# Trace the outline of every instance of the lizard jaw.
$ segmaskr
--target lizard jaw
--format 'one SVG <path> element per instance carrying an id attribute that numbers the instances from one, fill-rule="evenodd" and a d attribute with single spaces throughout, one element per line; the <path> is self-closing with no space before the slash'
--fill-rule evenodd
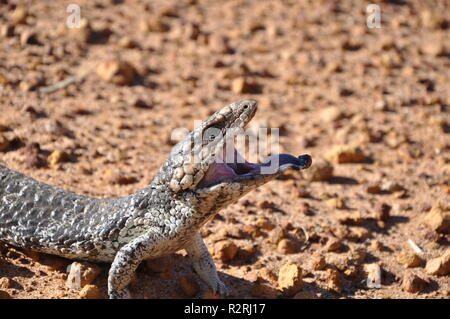
<path id="1" fill-rule="evenodd" d="M 203 178 L 198 185 L 200 188 L 213 186 L 221 183 L 244 182 L 250 180 L 264 179 L 266 182 L 280 175 L 287 170 L 291 169 L 298 170 L 309 168 L 312 162 L 311 156 L 306 154 L 298 157 L 288 154 L 280 154 L 272 155 L 265 163 L 261 164 L 251 163 L 244 160 L 236 150 L 234 150 L 235 154 L 234 159 L 231 163 L 220 158 L 211 165 Z"/>

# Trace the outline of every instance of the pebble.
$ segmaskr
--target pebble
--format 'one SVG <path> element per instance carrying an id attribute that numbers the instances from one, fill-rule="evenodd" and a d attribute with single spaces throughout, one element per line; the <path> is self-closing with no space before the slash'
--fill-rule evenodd
<path id="1" fill-rule="evenodd" d="M 215 257 L 223 262 L 228 262 L 234 259 L 236 256 L 238 252 L 238 248 L 237 246 L 233 241 L 229 240 L 223 240 L 225 241 L 220 241 L 215 244 L 214 249 L 214 255 Z"/>
<path id="2" fill-rule="evenodd" d="M 383 249 L 383 244 L 379 241 L 375 239 L 373 239 L 372 241 L 371 239 L 370 245 L 370 249 L 374 251 L 382 251 Z"/>
<path id="3" fill-rule="evenodd" d="M 26 24 L 26 20 L 28 16 L 28 12 L 23 6 L 19 6 L 15 8 L 15 10 L 11 13 L 10 18 L 10 20 L 12 24 L 13 25 Z"/>
<path id="4" fill-rule="evenodd" d="M 116 59 L 114 60 L 107 61 L 99 64 L 96 69 L 96 73 L 102 80 L 118 85 L 127 85 L 131 83 L 136 75 L 136 71 L 134 67 L 129 63 L 121 60 Z"/>
<path id="5" fill-rule="evenodd" d="M 292 254 L 297 253 L 299 249 L 299 245 L 293 240 L 286 238 L 284 238 L 280 240 L 277 245 L 277 251 L 282 254 Z"/>
<path id="6" fill-rule="evenodd" d="M 361 224 L 363 219 L 362 220 L 361 212 L 357 211 L 353 211 L 351 212 L 345 213 L 339 216 L 338 219 L 340 223 L 345 224 L 354 225 Z"/>
<path id="7" fill-rule="evenodd" d="M 339 271 L 338 270 L 329 268 L 330 269 L 327 269 L 326 275 L 327 285 L 329 289 L 339 293 L 342 291 L 342 277 Z"/>
<path id="8" fill-rule="evenodd" d="M 382 190 L 381 185 L 377 182 L 373 182 L 375 183 L 371 183 L 367 185 L 366 186 L 366 192 L 370 194 L 377 194 L 381 193 Z"/>
<path id="9" fill-rule="evenodd" d="M 325 245 L 325 250 L 329 252 L 335 252 L 340 251 L 342 247 L 342 243 L 340 239 L 333 237 L 331 237 L 327 242 L 326 247 Z"/>
<path id="10" fill-rule="evenodd" d="M 420 277 L 409 271 L 407 271 L 403 276 L 401 286 L 403 290 L 412 293 L 419 293 L 426 289 L 429 284 L 430 283 Z"/>
<path id="11" fill-rule="evenodd" d="M 313 257 L 312 261 L 312 265 L 311 265 L 313 270 L 317 270 L 316 271 L 325 269 L 327 264 L 325 257 L 322 255 L 318 255 L 314 257 Z"/>
<path id="12" fill-rule="evenodd" d="M 5 152 L 9 149 L 10 145 L 10 141 L 2 134 L 0 132 L 0 152 Z"/>
<path id="13" fill-rule="evenodd" d="M 302 173 L 304 178 L 309 181 L 324 181 L 330 179 L 333 175 L 333 171 L 334 169 L 331 163 L 324 159 L 320 158 L 318 159 L 313 161 L 311 167 L 306 170 Z"/>
<path id="14" fill-rule="evenodd" d="M 363 263 L 366 258 L 367 254 L 367 250 L 365 248 L 361 247 L 353 247 L 351 250 L 351 258 L 357 262 L 358 263 Z"/>
<path id="15" fill-rule="evenodd" d="M 228 45 L 228 41 L 226 37 L 222 35 L 217 33 L 212 33 L 214 34 L 210 35 L 208 41 L 211 52 L 221 54 L 226 54 L 230 52 L 230 49 Z"/>
<path id="16" fill-rule="evenodd" d="M 85 262 L 81 263 L 82 262 L 75 262 L 68 266 L 68 276 L 66 282 L 66 286 L 73 289 L 79 289 L 83 287 L 92 283 L 95 279 L 101 272 L 102 268 L 97 265 Z"/>
<path id="17" fill-rule="evenodd" d="M 101 294 L 100 290 L 96 285 L 92 285 L 88 284 L 81 289 L 79 293 L 79 296 L 84 299 L 99 299 L 101 298 Z"/>
<path id="18" fill-rule="evenodd" d="M 69 155 L 64 151 L 62 150 L 55 150 L 48 156 L 47 161 L 50 167 L 54 168 L 58 166 L 58 164 L 59 164 L 68 160 L 69 159 Z"/>
<path id="19" fill-rule="evenodd" d="M 326 154 L 325 157 L 331 161 L 339 164 L 346 163 L 360 163 L 364 161 L 366 157 L 362 150 L 359 146 L 351 145 L 336 145 L 329 150 Z"/>
<path id="20" fill-rule="evenodd" d="M 378 220 L 386 222 L 389 218 L 390 216 L 391 206 L 383 202 L 377 202 L 374 211 L 375 216 L 373 217 L 377 220 Z"/>
<path id="21" fill-rule="evenodd" d="M 199 291 L 199 286 L 192 278 L 184 276 L 179 279 L 179 285 L 184 294 L 188 297 L 192 297 L 196 295 Z"/>
<path id="22" fill-rule="evenodd" d="M 272 224 L 269 220 L 270 219 L 264 218 L 258 218 L 255 223 L 255 226 L 262 229 L 267 230 L 271 230 L 275 228 L 275 225 Z"/>
<path id="23" fill-rule="evenodd" d="M 250 236 L 250 237 L 255 238 L 262 236 L 263 233 L 262 232 L 257 226 L 251 225 L 245 225 L 242 227 L 242 231 Z"/>
<path id="24" fill-rule="evenodd" d="M 426 265 L 425 270 L 428 274 L 441 276 L 442 275 L 448 275 L 450 271 L 450 249 L 447 249 L 445 253 L 442 256 L 435 258 L 429 260 Z"/>
<path id="25" fill-rule="evenodd" d="M 286 231 L 281 227 L 277 226 L 270 232 L 269 237 L 269 242 L 273 244 L 278 244 L 286 235 Z"/>
<path id="26" fill-rule="evenodd" d="M 297 265 L 292 263 L 289 263 L 282 266 L 279 271 L 278 278 L 278 286 L 286 296 L 292 296 L 302 289 L 303 285 L 302 273 L 302 269 Z"/>
<path id="27" fill-rule="evenodd" d="M 328 123 L 336 122 L 342 118 L 344 114 L 340 108 L 335 106 L 330 106 L 332 107 L 328 107 L 320 111 L 320 117 L 323 122 Z"/>
<path id="28" fill-rule="evenodd" d="M 413 252 L 407 251 L 409 252 L 403 252 L 396 258 L 397 262 L 407 268 L 411 268 L 418 267 L 423 263 L 423 259 L 415 253 Z"/>
<path id="29" fill-rule="evenodd" d="M 450 209 L 442 207 L 440 205 L 436 205 L 424 216 L 423 221 L 435 231 L 441 233 L 450 233 Z"/>
<path id="30" fill-rule="evenodd" d="M 12 288 L 12 285 L 13 283 L 11 279 L 7 277 L 0 277 L 0 289 L 5 289 Z"/>

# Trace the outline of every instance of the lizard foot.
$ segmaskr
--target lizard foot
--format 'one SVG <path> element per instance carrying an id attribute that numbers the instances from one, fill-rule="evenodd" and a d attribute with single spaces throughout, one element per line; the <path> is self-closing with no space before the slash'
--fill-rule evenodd
<path id="1" fill-rule="evenodd" d="M 131 299 L 131 296 L 128 290 L 129 289 L 123 289 L 121 290 L 112 290 L 108 292 L 110 300 L 111 299 Z"/>
<path id="2" fill-rule="evenodd" d="M 226 286 L 222 281 L 218 280 L 216 283 L 215 287 L 211 287 L 214 294 L 220 295 L 221 297 L 225 297 L 229 296 L 229 292 Z"/>

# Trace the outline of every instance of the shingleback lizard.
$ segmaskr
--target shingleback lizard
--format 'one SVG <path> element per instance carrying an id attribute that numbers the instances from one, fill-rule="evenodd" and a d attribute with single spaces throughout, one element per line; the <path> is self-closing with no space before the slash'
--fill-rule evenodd
<path id="1" fill-rule="evenodd" d="M 16 246 L 77 260 L 112 263 L 108 274 L 108 293 L 110 298 L 130 298 L 127 287 L 138 265 L 143 261 L 185 249 L 193 265 L 195 271 L 216 294 L 227 295 L 227 289 L 218 276 L 215 265 L 198 230 L 222 208 L 236 201 L 250 191 L 274 179 L 288 169 L 303 169 L 311 166 L 311 158 L 308 154 L 297 157 L 286 154 L 273 155 L 263 164 L 252 164 L 235 155 L 231 161 L 225 151 L 230 143 L 229 132 L 244 128 L 253 117 L 257 108 L 257 101 L 243 100 L 229 105 L 215 113 L 196 128 L 175 146 L 150 185 L 126 197 L 101 199 L 80 195 L 45 184 L 0 165 L 0 241 Z M 262 170 L 275 160 L 279 163 L 275 170 L 269 173 Z M 232 153 L 237 154 L 233 146 Z"/>

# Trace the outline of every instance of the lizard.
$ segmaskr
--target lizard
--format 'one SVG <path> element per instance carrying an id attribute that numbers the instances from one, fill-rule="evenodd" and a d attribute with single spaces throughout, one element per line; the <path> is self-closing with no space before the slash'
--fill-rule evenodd
<path id="1" fill-rule="evenodd" d="M 228 156 L 227 149 L 234 155 L 238 154 L 234 147 L 232 132 L 243 130 L 257 112 L 257 102 L 253 100 L 241 100 L 233 103 L 217 111 L 188 134 L 175 146 L 149 185 L 128 196 L 112 198 L 96 198 L 78 194 L 54 187 L 0 165 L 0 241 L 14 246 L 64 257 L 69 259 L 111 264 L 108 274 L 108 296 L 113 299 L 132 298 L 128 286 L 139 264 L 144 261 L 185 249 L 195 272 L 214 293 L 225 296 L 229 292 L 218 276 L 215 264 L 198 230 L 223 208 L 233 203 L 252 190 L 276 178 L 291 168 L 297 170 L 308 168 L 313 160 L 309 155 L 294 156 L 287 154 L 277 154 L 270 156 L 266 162 L 261 164 L 250 163 L 238 156 Z M 263 170 L 277 161 L 277 165 L 271 173 Z"/>

